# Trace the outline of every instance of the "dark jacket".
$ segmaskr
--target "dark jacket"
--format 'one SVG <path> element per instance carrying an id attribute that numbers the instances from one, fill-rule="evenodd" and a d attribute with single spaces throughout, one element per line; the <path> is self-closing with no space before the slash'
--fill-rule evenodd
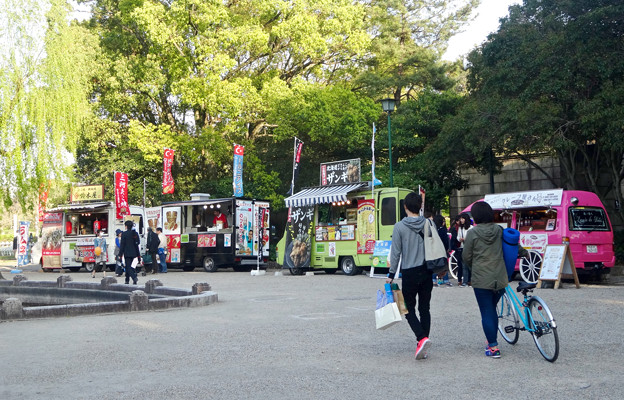
<path id="1" fill-rule="evenodd" d="M 440 238 L 441 239 L 445 249 L 448 253 L 449 250 L 449 240 L 447 228 L 445 226 L 441 226 L 437 231 Z"/>
<path id="2" fill-rule="evenodd" d="M 140 256 L 140 252 L 139 247 L 140 241 L 138 233 L 134 229 L 124 231 L 122 234 L 120 242 L 120 257 L 132 258 Z"/>
<path id="3" fill-rule="evenodd" d="M 451 239 L 449 244 L 450 246 L 450 250 L 455 250 L 459 248 L 460 248 L 460 244 L 458 240 L 457 239 L 457 229 L 456 225 L 453 225 L 450 229 L 451 235 Z"/>
<path id="4" fill-rule="evenodd" d="M 149 253 L 157 253 L 159 248 L 160 240 L 157 234 L 152 230 L 149 230 L 146 245 Z"/>

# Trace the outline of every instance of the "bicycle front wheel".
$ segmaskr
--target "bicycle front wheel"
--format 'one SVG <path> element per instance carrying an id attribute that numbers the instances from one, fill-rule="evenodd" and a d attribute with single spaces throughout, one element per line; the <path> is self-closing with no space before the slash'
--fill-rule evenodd
<path id="1" fill-rule="evenodd" d="M 519 317 L 507 293 L 505 293 L 501 298 L 497 305 L 498 329 L 504 340 L 513 345 L 518 341 L 519 333 Z"/>
<path id="2" fill-rule="evenodd" d="M 548 361 L 553 362 L 557 359 L 559 352 L 559 341 L 557 332 L 556 323 L 546 303 L 540 297 L 532 297 L 529 301 L 528 306 L 529 328 L 538 349 L 544 358 Z"/>

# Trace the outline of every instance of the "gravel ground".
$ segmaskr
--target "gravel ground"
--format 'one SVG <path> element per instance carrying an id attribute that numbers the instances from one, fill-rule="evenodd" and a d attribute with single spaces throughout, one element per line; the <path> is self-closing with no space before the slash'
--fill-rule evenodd
<path id="1" fill-rule="evenodd" d="M 522 331 L 515 347 L 501 342 L 502 359 L 487 359 L 483 353 L 485 341 L 472 288 L 433 288 L 431 347 L 428 360 L 414 361 L 415 340 L 405 320 L 384 332 L 375 330 L 373 312 L 377 290 L 384 282 L 364 275 L 354 277 L 318 273 L 314 276 L 275 276 L 271 270 L 264 277 L 226 270 L 211 274 L 197 270 L 193 272 L 172 271 L 156 276 L 167 286 L 190 288 L 194 282 L 208 282 L 219 295 L 219 303 L 207 307 L 151 312 L 97 315 L 68 318 L 0 322 L 1 399 L 317 399 L 428 398 L 501 399 L 505 398 L 590 399 L 622 399 L 621 377 L 624 373 L 622 336 L 624 303 L 624 289 L 620 284 L 584 285 L 578 290 L 568 283 L 561 289 L 544 289 L 535 291 L 548 303 L 557 321 L 561 345 L 559 358 L 553 365 L 542 358 L 528 333 Z M 23 269 L 29 280 L 55 280 L 59 273 L 40 273 L 34 266 Z M 93 280 L 87 272 L 69 273 L 76 282 Z M 10 269 L 5 265 L 0 271 L 10 279 Z M 139 277 L 139 285 L 147 278 Z"/>

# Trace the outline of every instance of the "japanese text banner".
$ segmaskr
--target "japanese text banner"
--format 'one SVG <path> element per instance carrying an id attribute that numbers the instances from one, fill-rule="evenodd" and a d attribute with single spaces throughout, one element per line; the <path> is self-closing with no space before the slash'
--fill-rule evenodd
<path id="1" fill-rule="evenodd" d="M 172 176 L 171 169 L 173 163 L 174 155 L 175 151 L 171 149 L 165 148 L 164 152 L 163 161 L 163 180 L 162 185 L 163 189 L 162 194 L 174 194 L 174 181 Z"/>
<path id="2" fill-rule="evenodd" d="M 119 172 L 115 172 L 115 192 L 116 214 L 116 219 L 123 219 L 124 215 L 129 215 L 130 213 L 128 201 L 128 177 L 126 173 Z"/>

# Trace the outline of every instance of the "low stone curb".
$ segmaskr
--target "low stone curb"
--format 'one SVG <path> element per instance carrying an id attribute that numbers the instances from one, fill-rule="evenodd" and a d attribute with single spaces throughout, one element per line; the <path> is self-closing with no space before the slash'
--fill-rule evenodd
<path id="1" fill-rule="evenodd" d="M 146 282 L 144 286 L 119 284 L 114 277 L 104 277 L 99 283 L 81 282 L 72 282 L 71 276 L 65 275 L 58 277 L 56 281 L 28 281 L 24 275 L 16 275 L 13 280 L 0 281 L 0 298 L 3 302 L 0 312 L 0 320 L 10 320 L 36 318 L 67 317 L 103 313 L 158 310 L 174 308 L 207 306 L 218 301 L 218 294 L 212 291 L 209 283 L 195 283 L 190 290 L 166 287 L 159 280 L 153 279 Z M 22 302 L 51 305 L 24 307 Z"/>

